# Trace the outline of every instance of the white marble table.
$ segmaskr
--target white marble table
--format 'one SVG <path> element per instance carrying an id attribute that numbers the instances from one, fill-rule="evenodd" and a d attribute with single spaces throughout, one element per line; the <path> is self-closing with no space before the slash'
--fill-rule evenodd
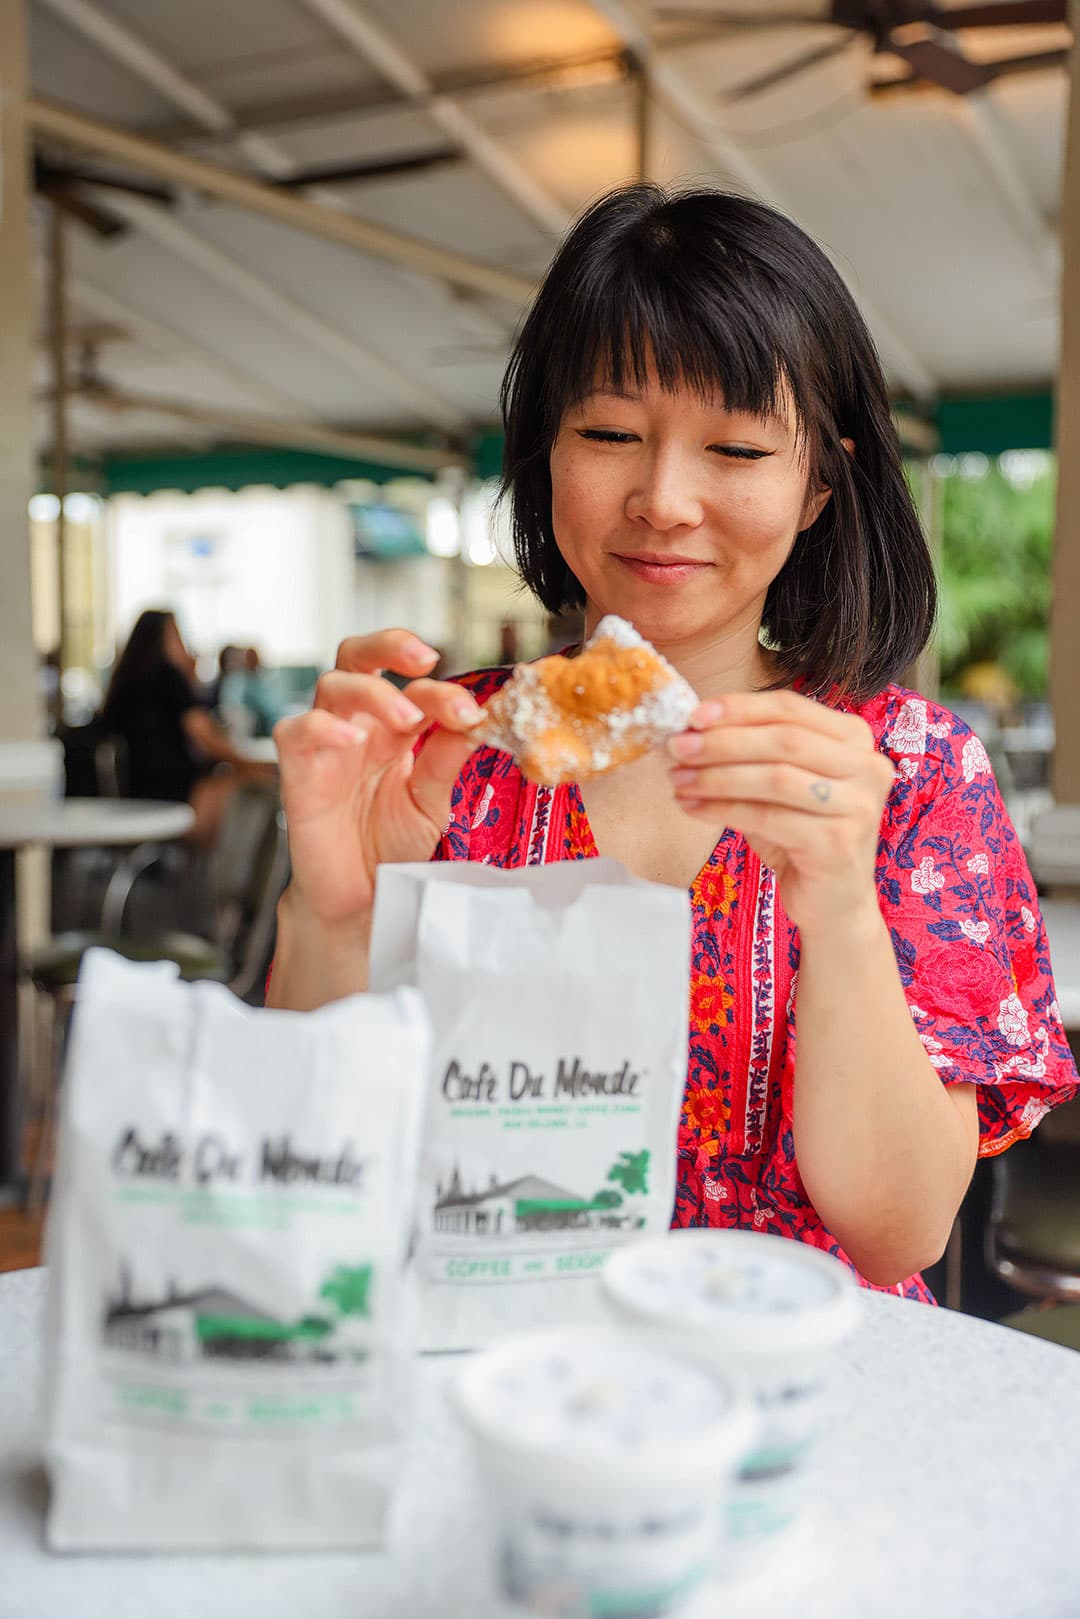
<path id="1" fill-rule="evenodd" d="M 1048 898 L 1039 901 L 1048 936 L 1056 990 L 1063 1022 L 1067 1030 L 1080 1032 L 1080 901 Z"/>
<path id="2" fill-rule="evenodd" d="M 16 896 L 16 852 L 27 847 L 134 846 L 143 842 L 171 840 L 183 836 L 194 823 L 194 812 L 187 803 L 101 798 L 51 800 L 34 806 L 0 803 L 0 1188 L 13 1184 L 18 1172 L 18 1082 Z"/>
<path id="3" fill-rule="evenodd" d="M 1080 1473 L 1080 1354 L 1007 1329 L 886 1295 L 865 1295 L 864 1324 L 840 1360 L 844 1417 L 820 1466 L 801 1557 L 748 1585 L 705 1593 L 694 1619 L 963 1619 L 1075 1619 L 1080 1610 L 1076 1518 Z M 488 1619 L 495 1614 L 478 1545 L 479 1517 L 466 1447 L 447 1406 L 445 1388 L 456 1361 L 449 1357 L 421 1362 L 414 1431 L 402 1476 L 393 1549 L 388 1554 L 278 1557 L 56 1557 L 42 1548 L 46 1494 L 34 1424 L 42 1272 L 0 1277 L 0 1619 L 248 1619 Z"/>

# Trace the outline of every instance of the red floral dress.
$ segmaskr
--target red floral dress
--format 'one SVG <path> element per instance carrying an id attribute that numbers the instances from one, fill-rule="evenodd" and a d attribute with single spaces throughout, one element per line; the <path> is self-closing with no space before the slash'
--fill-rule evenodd
<path id="1" fill-rule="evenodd" d="M 865 719 L 898 773 L 883 815 L 876 867 L 877 889 L 913 1020 L 942 1081 L 978 1084 L 980 1155 L 996 1154 L 1032 1131 L 1051 1106 L 1078 1093 L 1080 1082 L 1060 1023 L 1045 933 L 1024 856 L 994 781 L 984 747 L 963 721 L 912 692 L 893 686 L 860 705 L 845 705 Z M 799 1238 L 851 1263 L 808 1199 L 795 1158 L 792 1119 L 796 1058 L 795 992 L 799 962 L 799 932 L 783 913 L 774 878 L 738 833 L 727 829 L 692 886 L 692 944 L 688 1071 L 679 1137 L 674 1226 L 744 1227 Z M 596 857 L 597 849 L 578 787 L 539 788 L 527 782 L 508 754 L 485 746 L 471 756 L 452 794 L 452 815 L 434 858 L 509 867 Z M 460 678 L 482 703 L 498 689 L 510 672 L 502 669 Z M 915 1276 L 887 1290 L 934 1302 L 921 1277 Z"/>

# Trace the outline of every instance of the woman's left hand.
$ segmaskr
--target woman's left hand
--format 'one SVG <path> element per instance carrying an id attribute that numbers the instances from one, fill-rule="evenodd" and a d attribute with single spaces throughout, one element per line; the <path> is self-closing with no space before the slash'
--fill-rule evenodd
<path id="1" fill-rule="evenodd" d="M 874 876 L 876 850 L 884 805 L 895 775 L 891 762 L 876 751 L 871 729 L 860 717 L 838 712 L 793 691 L 729 694 L 721 700 L 703 702 L 691 717 L 690 728 L 668 743 L 677 800 L 687 814 L 725 824 L 741 832 L 757 855 L 775 871 L 784 908 L 804 934 L 849 925 L 880 915 Z"/>

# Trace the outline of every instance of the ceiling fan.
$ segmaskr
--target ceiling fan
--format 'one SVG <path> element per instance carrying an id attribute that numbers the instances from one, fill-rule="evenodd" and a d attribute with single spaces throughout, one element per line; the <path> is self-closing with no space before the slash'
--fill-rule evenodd
<path id="1" fill-rule="evenodd" d="M 965 30 L 1068 25 L 1069 0 L 991 0 L 984 4 L 944 6 L 929 0 L 832 0 L 824 10 L 735 11 L 657 0 L 653 14 L 659 22 L 695 23 L 722 31 L 744 30 L 752 33 L 815 25 L 841 31 L 839 37 L 828 40 L 735 87 L 724 96 L 729 103 L 746 99 L 779 85 L 850 48 L 859 38 L 870 38 L 875 54 L 897 57 L 910 71 L 898 78 L 872 82 L 869 88 L 874 95 L 933 85 L 957 95 L 966 95 L 1003 77 L 1060 67 L 1068 58 L 1067 50 L 1057 49 L 981 62 L 966 56 L 949 36 Z"/>

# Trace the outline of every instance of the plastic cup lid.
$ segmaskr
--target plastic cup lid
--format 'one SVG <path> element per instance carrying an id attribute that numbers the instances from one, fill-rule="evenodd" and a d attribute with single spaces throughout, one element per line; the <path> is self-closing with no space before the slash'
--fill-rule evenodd
<path id="1" fill-rule="evenodd" d="M 854 1327 L 858 1314 L 857 1286 L 847 1267 L 826 1253 L 790 1238 L 742 1230 L 685 1228 L 623 1246 L 607 1260 L 600 1277 L 605 1295 L 621 1316 L 643 1324 L 712 1336 L 732 1352 L 777 1353 L 830 1348 L 844 1339 Z"/>
<path id="2" fill-rule="evenodd" d="M 458 1376 L 454 1391 L 458 1413 L 482 1447 L 493 1447 L 505 1461 L 535 1475 L 541 1470 L 581 1484 L 649 1488 L 671 1478 L 722 1478 L 726 1465 L 733 1466 L 752 1436 L 752 1414 L 735 1385 L 721 1375 L 715 1376 L 688 1365 L 624 1328 L 601 1326 L 550 1327 L 507 1336 L 469 1361 Z"/>

